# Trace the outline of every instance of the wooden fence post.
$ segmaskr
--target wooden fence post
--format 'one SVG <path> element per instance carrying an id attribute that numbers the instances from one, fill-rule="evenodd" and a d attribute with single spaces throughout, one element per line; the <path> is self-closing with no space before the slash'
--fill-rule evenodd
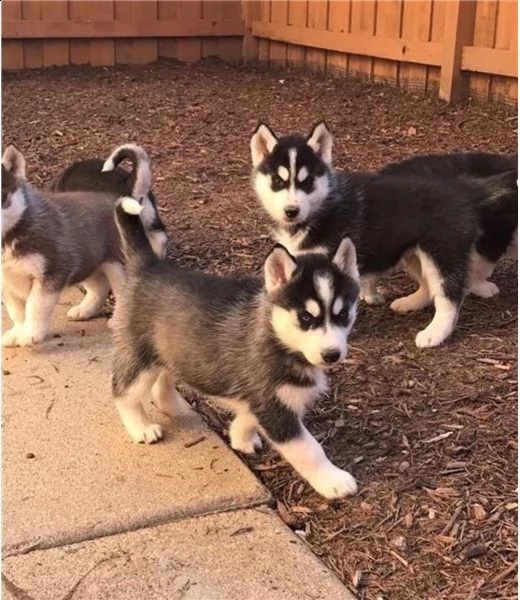
<path id="1" fill-rule="evenodd" d="M 259 20 L 260 16 L 261 4 L 260 0 L 242 0 L 242 12 L 245 28 L 242 45 L 242 58 L 245 63 L 258 60 L 258 40 L 252 35 L 252 25 L 254 20 Z"/>
<path id="2" fill-rule="evenodd" d="M 443 51 L 440 78 L 439 93 L 440 98 L 449 102 L 457 101 L 465 97 L 468 93 L 469 77 L 461 71 L 462 52 L 465 45 L 472 45 L 474 34 L 476 6 L 476 0 L 451 0 L 445 3 L 445 34 L 443 42 Z"/>

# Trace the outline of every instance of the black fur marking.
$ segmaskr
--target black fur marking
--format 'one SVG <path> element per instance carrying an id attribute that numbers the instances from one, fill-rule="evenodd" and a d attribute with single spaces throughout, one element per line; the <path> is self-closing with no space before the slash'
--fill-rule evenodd
<path id="1" fill-rule="evenodd" d="M 284 443 L 297 438 L 301 435 L 301 427 L 299 418 L 292 410 L 275 398 L 271 398 L 269 402 L 264 404 L 261 408 L 253 408 L 253 412 L 257 418 L 261 426 L 272 441 L 276 443 Z"/>

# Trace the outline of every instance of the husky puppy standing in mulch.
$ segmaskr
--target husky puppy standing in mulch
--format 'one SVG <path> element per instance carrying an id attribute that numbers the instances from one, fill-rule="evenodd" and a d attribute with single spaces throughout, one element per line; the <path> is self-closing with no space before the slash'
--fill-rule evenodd
<path id="1" fill-rule="evenodd" d="M 52 315 L 61 292 L 69 285 L 81 284 L 87 293 L 79 304 L 70 308 L 67 315 L 71 320 L 86 320 L 98 314 L 106 300 L 111 289 L 117 299 L 113 319 L 117 320 L 119 298 L 125 282 L 125 272 L 119 234 L 113 216 L 115 202 L 113 194 L 94 192 L 74 192 L 52 193 L 37 190 L 26 181 L 24 156 L 13 146 L 8 146 L 2 158 L 2 252 L 3 300 L 13 325 L 2 337 L 3 346 L 30 346 L 42 341 L 49 331 Z M 142 179 L 134 188 L 138 198 L 147 195 L 150 181 Z"/>
<path id="2" fill-rule="evenodd" d="M 151 189 L 151 174 L 149 157 L 143 148 L 135 144 L 128 143 L 115 148 L 106 160 L 95 158 L 78 161 L 66 168 L 52 183 L 51 189 L 55 191 L 95 191 L 113 194 L 115 200 L 123 196 L 136 197 L 137 190 L 148 190 L 141 202 L 143 209 L 140 215 L 152 247 L 158 256 L 165 257 L 167 249 L 167 237 L 165 225 L 161 219 L 158 211 L 155 197 Z M 119 166 L 125 160 L 129 160 L 131 164 L 130 172 Z"/>
<path id="3" fill-rule="evenodd" d="M 259 125 L 252 137 L 253 186 L 260 201 L 275 223 L 275 238 L 293 253 L 331 249 L 345 235 L 350 236 L 356 246 L 361 277 L 361 297 L 369 303 L 380 303 L 385 300 L 374 290 L 375 280 L 401 263 L 420 284 L 416 293 L 392 301 L 391 308 L 399 313 L 422 309 L 433 302 L 436 311 L 430 324 L 416 335 L 416 346 L 421 347 L 437 346 L 450 336 L 455 326 L 464 296 L 468 291 L 481 292 L 480 285 L 486 273 L 471 272 L 470 261 L 476 242 L 486 225 L 493 227 L 503 219 L 516 221 L 517 169 L 478 181 L 418 174 L 336 173 L 332 167 L 332 136 L 323 122 L 317 125 L 306 138 L 300 135 L 290 135 L 279 138 L 264 124 Z"/>
<path id="4" fill-rule="evenodd" d="M 126 430 L 134 441 L 151 443 L 162 437 L 161 426 L 150 421 L 143 409 L 142 400 L 149 394 L 161 411 L 175 416 L 176 384 L 185 384 L 212 399 L 218 400 L 235 413 L 229 432 L 232 448 L 251 454 L 261 445 L 259 433 L 320 493 L 328 499 L 356 493 L 356 482 L 349 473 L 334 466 L 326 457 L 320 445 L 303 425 L 302 418 L 309 405 L 327 389 L 324 368 L 344 359 L 347 353 L 347 338 L 355 319 L 359 289 L 355 249 L 347 237 L 331 255 L 312 253 L 294 258 L 281 246 L 275 247 L 264 263 L 265 280 L 225 278 L 181 269 L 161 260 L 153 253 L 137 214 L 139 206 L 135 201 L 124 199 L 116 208 L 116 219 L 121 235 L 129 273 L 128 286 L 120 307 L 120 318 L 114 329 L 115 335 L 112 387 L 118 411 Z"/>

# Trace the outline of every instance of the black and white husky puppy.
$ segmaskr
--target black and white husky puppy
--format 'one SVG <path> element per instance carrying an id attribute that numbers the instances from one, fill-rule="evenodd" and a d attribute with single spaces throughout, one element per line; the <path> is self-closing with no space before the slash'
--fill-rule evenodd
<path id="1" fill-rule="evenodd" d="M 496 284 L 487 280 L 492 274 L 497 261 L 504 255 L 510 258 L 517 259 L 517 227 L 518 215 L 517 190 L 511 190 L 509 194 L 502 197 L 500 206 L 493 202 L 491 206 L 484 203 L 479 211 L 481 232 L 475 244 L 475 250 L 472 254 L 471 269 L 471 283 L 470 292 L 484 298 L 488 298 L 500 293 Z M 517 172 L 518 164 L 518 154 L 470 153 L 452 153 L 448 154 L 420 155 L 387 165 L 379 172 L 384 174 L 415 175 L 438 177 L 461 177 L 477 183 L 482 180 L 484 185 L 489 185 L 490 177 L 508 172 Z"/>
<path id="2" fill-rule="evenodd" d="M 150 396 L 163 413 L 174 414 L 177 395 L 174 385 L 183 383 L 212 399 L 220 401 L 236 414 L 230 428 L 231 447 L 242 452 L 252 453 L 261 446 L 260 433 L 323 497 L 336 498 L 355 493 L 357 488 L 353 476 L 330 463 L 320 445 L 303 425 L 302 419 L 308 406 L 328 389 L 324 368 L 345 358 L 347 353 L 347 338 L 355 319 L 359 286 L 354 245 L 348 238 L 343 239 L 331 257 L 320 252 L 294 257 L 282 246 L 275 247 L 264 263 L 265 280 L 225 278 L 181 269 L 159 259 L 152 251 L 137 213 L 140 208 L 134 200 L 122 199 L 116 210 L 116 220 L 121 234 L 129 272 L 129 282 L 121 306 L 120 320 L 116 323 L 112 386 L 117 408 L 126 430 L 134 441 L 150 443 L 162 438 L 161 426 L 151 422 L 143 410 L 142 399 Z"/>
<path id="3" fill-rule="evenodd" d="M 43 340 L 50 329 L 51 318 L 61 292 L 67 286 L 81 283 L 86 293 L 82 301 L 67 312 L 68 317 L 73 320 L 85 320 L 99 313 L 111 288 L 117 301 L 113 319 L 117 320 L 119 297 L 125 281 L 125 272 L 119 234 L 113 216 L 115 202 L 112 194 L 96 192 L 71 192 L 55 193 L 36 190 L 26 181 L 24 156 L 13 146 L 8 146 L 2 158 L 2 210 L 1 214 L 2 248 L 3 299 L 13 326 L 2 337 L 3 346 L 30 346 Z M 147 183 L 139 192 L 145 195 Z"/>
<path id="4" fill-rule="evenodd" d="M 123 196 L 137 198 L 137 191 L 143 189 L 148 190 L 142 200 L 143 210 L 140 215 L 152 247 L 158 256 L 165 257 L 167 249 L 167 237 L 165 225 L 161 219 L 158 210 L 155 197 L 151 189 L 152 177 L 149 157 L 143 148 L 135 144 L 125 144 L 115 148 L 105 161 L 95 158 L 78 161 L 66 168 L 51 184 L 51 189 L 55 191 L 96 191 L 114 194 L 114 200 Z M 129 160 L 131 164 L 130 172 L 119 166 L 125 160 Z"/>
<path id="5" fill-rule="evenodd" d="M 472 184 L 466 180 L 416 175 L 385 175 L 374 173 L 336 173 L 332 167 L 332 136 L 323 122 L 315 126 L 308 136 L 292 135 L 279 138 L 264 124 L 258 126 L 251 139 L 254 189 L 263 206 L 275 223 L 275 236 L 292 254 L 321 250 L 330 251 L 344 235 L 351 237 L 356 247 L 361 277 L 361 297 L 371 304 L 383 301 L 374 291 L 374 282 L 384 273 L 403 262 L 420 284 L 419 289 L 411 295 L 394 300 L 390 307 L 397 312 L 406 312 L 423 308 L 433 302 L 436 314 L 430 324 L 416 335 L 417 347 L 437 346 L 450 336 L 455 326 L 462 301 L 467 292 L 470 256 L 481 228 L 480 209 L 493 212 L 504 203 L 509 204 L 512 189 L 516 191 L 516 170 L 487 179 L 486 183 Z"/>

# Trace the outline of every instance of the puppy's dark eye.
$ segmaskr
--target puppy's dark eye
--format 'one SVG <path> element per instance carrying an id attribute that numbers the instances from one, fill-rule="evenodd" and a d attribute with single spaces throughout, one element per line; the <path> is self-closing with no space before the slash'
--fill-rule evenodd
<path id="1" fill-rule="evenodd" d="M 272 186 L 273 190 L 278 191 L 284 188 L 285 183 L 284 181 L 279 175 L 275 174 L 273 175 L 272 176 Z"/>
<path id="2" fill-rule="evenodd" d="M 312 314 L 307 311 L 303 311 L 299 313 L 298 312 L 298 317 L 300 324 L 303 328 L 307 329 L 314 325 L 316 321 L 316 319 Z"/>
<path id="3" fill-rule="evenodd" d="M 308 175 L 305 180 L 302 181 L 302 186 L 308 187 L 312 187 L 314 180 L 314 178 L 310 175 Z"/>

